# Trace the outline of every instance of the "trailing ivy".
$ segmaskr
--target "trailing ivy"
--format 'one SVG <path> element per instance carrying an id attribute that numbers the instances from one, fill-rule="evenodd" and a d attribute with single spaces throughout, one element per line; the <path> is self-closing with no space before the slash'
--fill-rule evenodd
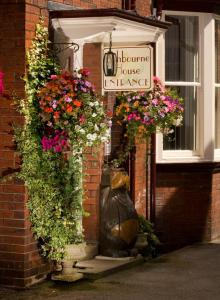
<path id="1" fill-rule="evenodd" d="M 81 221 L 83 212 L 82 205 L 82 184 L 81 155 L 72 155 L 66 158 L 64 153 L 57 153 L 50 151 L 43 151 L 41 142 L 42 134 L 42 124 L 38 109 L 37 97 L 36 96 L 39 90 L 48 80 L 52 74 L 57 74 L 61 71 L 50 52 L 50 44 L 48 38 L 48 32 L 41 19 L 40 23 L 36 26 L 36 35 L 33 41 L 32 46 L 27 55 L 27 73 L 25 79 L 26 98 L 19 101 L 19 111 L 24 115 L 25 123 L 23 127 L 15 129 L 15 137 L 18 149 L 22 157 L 21 173 L 17 176 L 24 181 L 27 188 L 29 197 L 28 206 L 30 213 L 30 220 L 32 224 L 32 230 L 36 237 L 39 241 L 43 255 L 52 260 L 60 261 L 64 256 L 64 249 L 66 244 L 81 242 L 83 238 L 82 234 Z"/>

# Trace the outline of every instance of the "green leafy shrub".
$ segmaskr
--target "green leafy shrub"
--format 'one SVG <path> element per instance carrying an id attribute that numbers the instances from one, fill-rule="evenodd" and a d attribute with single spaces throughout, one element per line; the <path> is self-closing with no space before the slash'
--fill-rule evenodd
<path id="1" fill-rule="evenodd" d="M 143 216 L 139 215 L 138 214 L 139 232 L 139 233 L 143 233 L 146 234 L 147 244 L 147 246 L 143 249 L 141 254 L 142 254 L 145 256 L 155 256 L 156 254 L 157 249 L 160 244 L 160 242 L 156 235 L 155 236 L 153 225 L 150 221 L 145 219 Z"/>
<path id="2" fill-rule="evenodd" d="M 62 260 L 65 254 L 65 245 L 73 243 L 79 243 L 83 240 L 82 217 L 84 213 L 82 205 L 83 192 L 82 183 L 82 175 L 83 147 L 99 143 L 106 139 L 108 127 L 104 121 L 105 115 L 102 104 L 91 89 L 85 91 L 80 89 L 76 90 L 77 85 L 75 80 L 85 81 L 80 73 L 79 76 L 62 73 L 59 66 L 51 54 L 47 30 L 43 25 L 42 19 L 36 28 L 36 35 L 33 41 L 32 46 L 27 55 L 27 74 L 24 79 L 27 98 L 17 101 L 18 109 L 24 117 L 25 122 L 23 128 L 15 128 L 15 139 L 22 158 L 21 172 L 17 176 L 24 181 L 27 188 L 29 198 L 27 203 L 30 213 L 30 218 L 33 233 L 38 240 L 43 255 L 52 260 L 58 261 Z M 70 115 L 67 110 L 62 110 L 64 105 L 54 105 L 53 101 L 60 102 L 65 101 L 64 90 L 68 93 L 68 105 L 72 106 Z M 63 88 L 57 89 L 58 84 Z M 86 80 L 87 85 L 92 85 Z M 49 88 L 54 85 L 54 90 Z M 59 119 L 55 117 L 59 114 Z M 90 113 L 94 115 L 89 117 Z"/>

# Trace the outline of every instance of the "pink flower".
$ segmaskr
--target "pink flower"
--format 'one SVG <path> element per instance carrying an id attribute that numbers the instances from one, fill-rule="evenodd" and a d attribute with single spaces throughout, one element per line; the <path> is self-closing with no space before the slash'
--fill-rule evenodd
<path id="1" fill-rule="evenodd" d="M 80 69 L 80 70 L 77 72 L 83 76 L 87 77 L 88 75 L 89 77 L 90 71 L 89 69 L 85 67 L 85 68 Z"/>
<path id="2" fill-rule="evenodd" d="M 63 139 L 61 142 L 61 146 L 66 146 L 67 142 L 67 141 Z"/>
<path id="3" fill-rule="evenodd" d="M 155 83 L 159 83 L 160 85 L 161 81 L 160 78 L 156 76 L 153 76 L 153 80 Z"/>
<path id="4" fill-rule="evenodd" d="M 152 104 L 156 106 L 157 104 L 158 106 L 158 99 L 153 99 L 152 102 Z"/>
<path id="5" fill-rule="evenodd" d="M 56 80 L 58 78 L 57 75 L 52 75 L 49 77 L 53 80 Z"/>
<path id="6" fill-rule="evenodd" d="M 79 120 L 81 124 L 85 122 L 85 118 L 82 114 L 79 119 Z"/>
<path id="7" fill-rule="evenodd" d="M 72 100 L 70 97 L 66 96 L 65 97 L 65 102 L 69 103 L 73 101 Z"/>
<path id="8" fill-rule="evenodd" d="M 57 145 L 53 148 L 55 152 L 62 152 L 62 147 L 59 145 Z"/>

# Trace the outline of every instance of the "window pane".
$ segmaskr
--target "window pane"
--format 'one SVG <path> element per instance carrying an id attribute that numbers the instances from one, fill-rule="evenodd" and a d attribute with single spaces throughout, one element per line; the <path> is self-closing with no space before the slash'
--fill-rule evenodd
<path id="1" fill-rule="evenodd" d="M 216 65 L 215 63 L 216 69 L 216 83 L 220 83 L 220 21 L 218 20 L 216 20 L 215 23 L 215 57 Z"/>
<path id="2" fill-rule="evenodd" d="M 198 36 L 198 17 L 192 16 L 175 16 L 166 16 L 166 20 L 172 22 L 173 24 L 166 33 L 165 38 L 165 71 L 166 81 L 176 81 L 197 82 L 199 81 L 198 74 L 198 47 L 199 43 Z"/>
<path id="3" fill-rule="evenodd" d="M 220 88 L 216 88 L 215 91 L 216 96 L 215 99 L 216 97 L 215 104 L 215 148 L 220 149 Z"/>
<path id="4" fill-rule="evenodd" d="M 184 110 L 183 125 L 179 127 L 172 126 L 173 132 L 168 135 L 164 136 L 163 146 L 164 150 L 196 150 L 196 118 L 197 112 L 196 114 L 197 108 L 197 87 L 174 87 L 179 92 L 180 96 L 184 98 Z"/>

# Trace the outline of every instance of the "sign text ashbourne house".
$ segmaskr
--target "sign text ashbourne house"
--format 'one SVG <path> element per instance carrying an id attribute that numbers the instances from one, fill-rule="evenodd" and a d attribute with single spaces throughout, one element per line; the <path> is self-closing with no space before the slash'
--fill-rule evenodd
<path id="1" fill-rule="evenodd" d="M 115 47 L 111 50 L 117 54 L 117 72 L 116 76 L 112 77 L 107 77 L 103 75 L 103 89 L 106 91 L 118 91 L 141 90 L 151 89 L 152 71 L 152 48 L 149 46 L 145 46 L 143 47 Z M 108 51 L 108 48 L 104 48 L 104 53 Z"/>

